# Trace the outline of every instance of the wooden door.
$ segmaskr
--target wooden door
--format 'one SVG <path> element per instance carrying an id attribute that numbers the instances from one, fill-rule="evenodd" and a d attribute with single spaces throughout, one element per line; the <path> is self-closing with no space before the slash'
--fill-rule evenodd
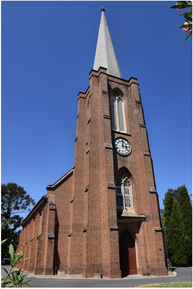
<path id="1" fill-rule="evenodd" d="M 120 256 L 120 268 L 122 272 L 122 277 L 124 277 L 128 275 L 132 275 L 137 274 L 136 260 L 135 249 L 135 243 L 132 237 L 128 231 L 126 229 L 120 236 L 119 240 Z"/>

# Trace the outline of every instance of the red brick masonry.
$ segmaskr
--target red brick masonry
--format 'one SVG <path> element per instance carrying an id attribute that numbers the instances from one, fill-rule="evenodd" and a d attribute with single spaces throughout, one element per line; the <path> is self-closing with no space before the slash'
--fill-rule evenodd
<path id="1" fill-rule="evenodd" d="M 24 221 L 17 251 L 24 251 L 26 257 L 33 257 L 19 265 L 26 271 L 44 275 L 53 274 L 53 269 L 57 268 L 58 274 L 80 275 L 87 278 L 92 277 L 121 278 L 119 250 L 119 236 L 125 229 L 129 232 L 133 239 L 135 245 L 137 274 L 167 275 L 163 237 L 160 218 L 158 199 L 155 182 L 151 155 L 139 88 L 136 78 L 131 78 L 127 81 L 107 74 L 107 70 L 101 67 L 98 71 L 90 70 L 90 85 L 85 93 L 81 91 L 78 95 L 78 110 L 75 145 L 75 166 L 55 183 L 47 187 L 47 195 L 42 197 Z M 122 168 L 127 172 L 130 180 L 132 191 L 131 196 L 132 210 L 117 212 L 115 183 L 116 177 Z M 110 94 L 116 89 L 121 93 L 124 104 L 126 133 L 116 132 L 111 129 Z M 113 140 L 120 135 L 130 142 L 132 149 L 131 154 L 127 157 L 117 154 L 113 147 Z"/>

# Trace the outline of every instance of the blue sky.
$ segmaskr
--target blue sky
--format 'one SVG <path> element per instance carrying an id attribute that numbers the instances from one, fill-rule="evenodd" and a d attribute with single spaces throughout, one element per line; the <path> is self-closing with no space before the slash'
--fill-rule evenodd
<path id="1" fill-rule="evenodd" d="M 1 2 L 2 24 L 1 41 L 2 63 L 1 96 L 2 122 L 1 133 L 2 156 L 1 169 L 2 183 L 14 182 L 23 187 L 36 202 L 46 193 L 46 185 L 52 184 L 71 168 L 74 164 L 74 143 L 76 135 L 77 98 L 78 91 L 85 91 L 89 85 L 89 73 L 93 66 L 102 5 L 105 9 L 105 13 L 123 79 L 128 79 L 132 76 L 138 78 L 153 161 L 158 194 L 161 208 L 164 206 L 162 200 L 169 187 L 174 189 L 184 184 L 192 194 L 192 173 L 191 169 L 192 159 L 192 123 L 191 119 L 192 103 L 192 39 L 190 38 L 184 43 L 186 35 L 178 26 L 183 24 L 183 18 L 178 11 L 170 8 L 176 2 L 162 1 L 120 1 L 62 2 L 22 2 Z"/>

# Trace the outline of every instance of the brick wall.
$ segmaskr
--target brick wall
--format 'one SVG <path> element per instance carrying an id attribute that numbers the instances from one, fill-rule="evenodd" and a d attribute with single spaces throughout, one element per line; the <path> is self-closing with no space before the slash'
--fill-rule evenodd
<path id="1" fill-rule="evenodd" d="M 76 130 L 74 167 L 55 183 L 47 187 L 47 201 L 34 208 L 31 214 L 25 221 L 23 230 L 20 235 L 19 249 L 24 250 L 26 256 L 34 256 L 23 264 L 24 269 L 37 274 L 53 274 L 53 267 L 57 267 L 59 274 L 81 275 L 85 277 L 96 277 L 117 278 L 121 277 L 119 254 L 119 237 L 124 230 L 128 230 L 134 241 L 136 254 L 137 274 L 167 275 L 164 246 L 160 220 L 158 199 L 157 195 L 150 149 L 138 83 L 136 78 L 132 78 L 128 81 L 108 75 L 105 67 L 98 70 L 90 72 L 90 85 L 86 92 L 78 93 L 78 110 Z M 116 191 L 115 187 L 116 177 L 122 168 L 127 172 L 131 186 L 132 211 L 126 212 L 117 212 L 116 203 Z M 125 133 L 112 131 L 110 104 L 110 95 L 116 88 L 121 92 L 124 105 L 126 129 Z M 121 136 L 128 140 L 132 148 L 131 154 L 126 157 L 117 154 L 113 147 L 114 139 Z"/>

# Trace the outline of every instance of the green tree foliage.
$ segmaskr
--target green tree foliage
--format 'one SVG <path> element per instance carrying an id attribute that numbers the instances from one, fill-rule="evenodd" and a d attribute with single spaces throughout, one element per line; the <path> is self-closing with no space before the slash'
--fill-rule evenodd
<path id="1" fill-rule="evenodd" d="M 167 193 L 165 195 L 165 199 L 163 200 L 164 206 L 164 214 L 166 225 L 169 220 L 171 215 L 172 210 L 173 198 L 173 191 L 172 189 L 168 189 Z"/>
<path id="2" fill-rule="evenodd" d="M 172 209 L 172 210 L 169 222 L 169 226 L 167 229 L 167 239 L 171 242 L 168 242 L 167 247 L 168 251 L 170 252 L 172 264 L 176 266 L 187 266 L 187 256 L 185 253 L 186 242 L 185 237 L 185 230 L 179 208 L 178 203 L 175 198 L 174 200 L 173 198 Z"/>
<path id="3" fill-rule="evenodd" d="M 3 184 L 1 186 L 1 220 L 2 224 L 1 229 L 1 239 L 7 239 L 7 242 L 2 245 L 2 258 L 7 257 L 7 254 L 10 243 L 15 247 L 17 247 L 19 236 L 20 229 L 23 218 L 19 214 L 24 213 L 30 211 L 30 206 L 35 204 L 35 202 L 24 189 L 24 188 L 14 183 L 9 182 L 7 185 Z"/>
<path id="4" fill-rule="evenodd" d="M 164 211 L 165 231 L 165 237 L 167 252 L 168 257 L 171 261 L 172 252 L 168 249 L 171 247 L 170 241 L 171 243 L 170 237 L 169 239 L 170 225 L 170 219 L 172 211 L 172 206 L 174 198 L 172 193 L 173 191 L 172 189 L 168 189 L 167 193 L 165 195 L 165 199 L 163 200 L 164 206 Z"/>
<path id="5" fill-rule="evenodd" d="M 179 202 L 181 214 L 183 222 L 185 228 L 186 242 L 186 252 L 188 260 L 188 265 L 191 266 L 192 262 L 192 207 L 189 194 L 188 193 L 187 188 L 184 186 L 178 188 L 179 196 Z"/>
<path id="6" fill-rule="evenodd" d="M 161 217 L 162 228 L 165 233 L 166 230 L 165 223 L 164 210 L 162 209 L 160 209 L 160 213 Z"/>
<path id="7" fill-rule="evenodd" d="M 180 266 L 191 266 L 192 262 L 192 207 L 189 194 L 185 186 L 181 186 L 175 190 L 169 188 L 165 195 L 165 199 L 163 200 L 164 206 L 164 210 L 162 210 L 162 221 L 164 221 L 163 227 L 165 235 L 168 258 L 173 262 L 173 265 Z M 177 238 L 183 245 L 182 247 L 178 247 L 180 243 L 176 242 Z M 181 256 L 181 250 L 183 246 L 183 252 L 184 258 L 178 256 Z M 177 205 L 178 211 L 176 208 Z M 174 224 L 176 221 L 176 225 Z"/>

